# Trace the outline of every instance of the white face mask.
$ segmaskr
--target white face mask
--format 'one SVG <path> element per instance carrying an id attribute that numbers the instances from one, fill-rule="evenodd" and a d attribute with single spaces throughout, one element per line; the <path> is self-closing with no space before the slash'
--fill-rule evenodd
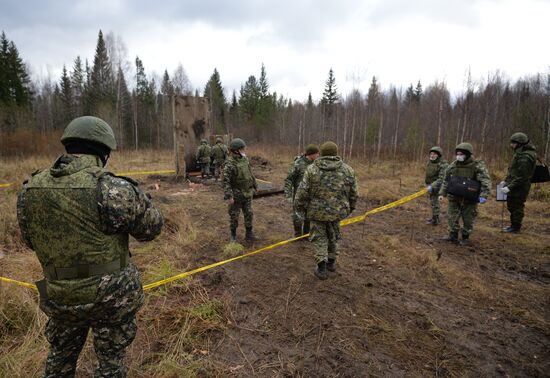
<path id="1" fill-rule="evenodd" d="M 245 154 L 244 150 L 242 150 L 239 152 L 242 157 L 246 157 L 246 152 Z"/>
<path id="2" fill-rule="evenodd" d="M 466 156 L 464 155 L 457 155 L 456 158 L 457 161 L 461 162 L 465 161 Z"/>
<path id="3" fill-rule="evenodd" d="M 434 161 L 437 160 L 438 156 L 430 156 L 430 161 Z"/>

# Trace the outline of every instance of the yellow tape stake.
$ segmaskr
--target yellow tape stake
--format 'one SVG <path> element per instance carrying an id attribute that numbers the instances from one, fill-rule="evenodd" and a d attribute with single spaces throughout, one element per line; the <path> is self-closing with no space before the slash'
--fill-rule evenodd
<path id="1" fill-rule="evenodd" d="M 173 276 L 143 286 L 144 292 L 184 278 L 219 266 L 263 252 L 282 246 L 307 237 L 310 235 L 306 234 L 301 236 L 285 240 L 238 256 L 202 267 Z M 346 219 L 340 222 L 340 226 L 345 226 L 362 221 L 368 216 L 380 212 L 393 208 L 417 198 L 427 193 L 427 189 L 426 188 L 418 192 L 383 206 L 376 208 L 356 217 Z M 37 291 L 36 285 L 3 277 L 0 277 L 0 281 L 3 281 L 32 289 Z"/>

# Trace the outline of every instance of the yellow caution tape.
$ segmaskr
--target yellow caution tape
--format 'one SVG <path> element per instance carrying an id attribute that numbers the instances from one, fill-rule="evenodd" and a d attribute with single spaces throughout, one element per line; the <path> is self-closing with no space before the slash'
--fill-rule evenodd
<path id="1" fill-rule="evenodd" d="M 241 259 L 291 243 L 309 236 L 309 234 L 306 234 L 299 237 L 291 238 L 241 255 L 225 260 L 205 266 L 154 282 L 143 286 L 144 292 L 160 286 L 179 280 L 197 273 L 201 272 Z M 415 199 L 427 193 L 427 188 L 425 188 L 420 191 L 383 206 L 376 208 L 356 217 L 346 219 L 340 222 L 340 226 L 345 226 L 362 221 L 368 216 L 393 208 Z M 0 281 L 4 281 L 37 290 L 35 285 L 28 283 L 10 279 L 8 278 L 0 277 Z"/>
<path id="2" fill-rule="evenodd" d="M 9 278 L 4 277 L 0 277 L 0 281 L 5 281 L 3 282 L 12 283 L 21 286 L 26 287 L 35 291 L 38 291 L 36 285 L 29 283 L 11 279 Z"/>
<path id="3" fill-rule="evenodd" d="M 116 175 L 124 176 L 139 175 L 156 174 L 171 173 L 175 173 L 175 170 L 160 170 L 156 171 L 144 171 L 130 172 L 126 172 L 116 173 Z"/>
<path id="4" fill-rule="evenodd" d="M 0 184 L 0 187 L 6 187 L 16 184 L 14 183 L 6 183 L 4 184 Z"/>

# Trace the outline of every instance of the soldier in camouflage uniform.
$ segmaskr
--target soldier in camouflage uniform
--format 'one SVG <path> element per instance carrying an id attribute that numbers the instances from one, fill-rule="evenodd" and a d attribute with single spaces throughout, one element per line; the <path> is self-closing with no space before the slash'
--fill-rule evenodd
<path id="1" fill-rule="evenodd" d="M 143 302 L 143 291 L 138 271 L 130 260 L 129 234 L 141 241 L 150 241 L 159 234 L 163 225 L 163 217 L 133 180 L 113 175 L 104 168 L 111 150 L 116 148 L 115 136 L 109 125 L 99 118 L 87 116 L 75 119 L 67 127 L 61 139 L 67 152 L 56 160 L 50 169 L 35 173 L 24 185 L 18 197 L 17 210 L 19 224 L 24 241 L 36 254 L 42 266 L 45 278 L 37 283 L 40 295 L 40 307 L 48 317 L 45 333 L 50 345 L 44 377 L 74 377 L 79 355 L 85 343 L 89 329 L 92 328 L 94 347 L 99 365 L 95 373 L 98 377 L 126 377 L 126 368 L 124 362 L 125 349 L 130 345 L 137 333 L 136 314 Z"/>
<path id="2" fill-rule="evenodd" d="M 439 216 L 440 214 L 439 189 L 440 190 L 446 168 L 448 167 L 448 162 L 442 158 L 443 150 L 437 146 L 433 146 L 429 152 L 429 160 L 427 164 L 425 178 L 425 182 L 428 187 L 429 196 L 432 209 L 432 217 L 425 223 L 437 226 L 440 222 Z"/>
<path id="3" fill-rule="evenodd" d="M 295 210 L 304 218 L 306 213 L 311 223 L 310 240 L 314 244 L 316 265 L 314 273 L 320 279 L 328 278 L 327 270 L 333 272 L 337 270 L 335 265 L 338 254 L 338 242 L 341 238 L 339 222 L 354 211 L 358 196 L 356 178 L 353 169 L 342 161 L 338 154 L 337 144 L 329 141 L 324 143 L 320 149 L 321 157 L 317 159 L 306 170 L 296 193 L 295 202 Z"/>
<path id="4" fill-rule="evenodd" d="M 240 138 L 234 138 L 230 144 L 230 155 L 225 164 L 223 180 L 224 194 L 224 198 L 228 203 L 228 211 L 230 219 L 230 239 L 232 243 L 237 241 L 236 233 L 240 211 L 243 211 L 246 233 L 246 240 L 251 241 L 260 240 L 253 232 L 253 223 L 252 198 L 257 188 L 256 180 L 253 174 L 245 152 L 246 143 Z"/>
<path id="5" fill-rule="evenodd" d="M 224 164 L 228 155 L 228 151 L 227 147 L 223 142 L 221 138 L 217 138 L 216 143 L 211 149 L 211 157 L 214 167 L 214 175 L 217 181 L 220 176 L 221 171 L 222 172 Z"/>
<path id="6" fill-rule="evenodd" d="M 443 197 L 448 197 L 448 215 L 449 235 L 443 238 L 444 240 L 459 244 L 464 246 L 469 244 L 469 237 L 473 230 L 474 221 L 477 216 L 477 210 L 478 202 L 482 204 L 486 203 L 490 194 L 491 184 L 491 180 L 484 162 L 474 158 L 472 145 L 468 143 L 461 143 L 455 148 L 456 154 L 456 160 L 451 163 L 447 169 L 439 192 L 440 196 L 439 201 L 443 200 Z M 472 201 L 462 197 L 459 197 L 448 192 L 450 180 L 454 176 L 472 179 L 480 183 L 480 193 L 477 201 Z M 463 221 L 463 226 L 461 232 L 462 238 L 459 243 L 458 236 L 460 229 L 459 221 L 461 217 Z"/>
<path id="7" fill-rule="evenodd" d="M 521 229 L 525 205 L 531 186 L 531 179 L 535 169 L 537 157 L 535 147 L 529 143 L 529 139 L 527 135 L 523 133 L 514 133 L 510 139 L 510 145 L 514 152 L 512 160 L 508 169 L 508 175 L 503 183 L 506 185 L 502 190 L 507 196 L 507 207 L 510 214 L 511 225 L 502 231 L 509 233 L 519 233 Z"/>
<path id="8" fill-rule="evenodd" d="M 211 149 L 206 139 L 202 139 L 200 145 L 197 150 L 197 160 L 200 165 L 201 169 L 201 177 L 204 178 L 210 175 Z"/>
<path id="9" fill-rule="evenodd" d="M 315 145 L 311 144 L 307 146 L 304 154 L 296 157 L 289 170 L 284 185 L 284 190 L 285 196 L 289 202 L 294 203 L 296 191 L 303 177 L 306 168 L 314 162 L 319 157 L 319 148 Z M 296 237 L 309 233 L 310 228 L 310 224 L 306 214 L 306 219 L 301 219 L 294 210 L 292 214 L 292 219 L 294 227 L 294 232 Z"/>

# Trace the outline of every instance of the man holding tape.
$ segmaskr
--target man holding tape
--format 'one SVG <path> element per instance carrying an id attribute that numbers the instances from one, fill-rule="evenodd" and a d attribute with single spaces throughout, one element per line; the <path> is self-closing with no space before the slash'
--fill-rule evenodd
<path id="1" fill-rule="evenodd" d="M 356 206 L 358 195 L 356 178 L 353 169 L 342 161 L 342 158 L 338 156 L 338 146 L 329 140 L 323 144 L 320 149 L 321 157 L 315 160 L 306 170 L 296 193 L 295 202 L 295 210 L 303 219 L 306 213 L 310 223 L 310 241 L 314 244 L 316 265 L 314 273 L 318 278 L 323 280 L 328 278 L 327 271 L 336 272 L 335 264 L 338 253 L 338 242 L 341 238 L 339 222 L 352 213 Z"/>
<path id="2" fill-rule="evenodd" d="M 482 204 L 486 203 L 490 194 L 491 182 L 489 174 L 483 161 L 475 159 L 473 153 L 473 146 L 469 143 L 461 143 L 455 147 L 456 156 L 456 160 L 450 164 L 445 172 L 445 176 L 440 191 L 440 202 L 444 197 L 448 197 L 448 215 L 449 235 L 443 238 L 445 240 L 465 246 L 469 244 L 469 236 L 473 230 L 473 226 L 477 213 L 477 209 L 478 203 Z M 459 242 L 458 237 L 460 229 L 460 217 L 463 221 L 463 226 L 461 232 L 462 239 Z"/>
<path id="3" fill-rule="evenodd" d="M 116 150 L 116 140 L 111 127 L 99 118 L 87 116 L 76 118 L 67 126 L 61 139 L 67 153 L 59 157 L 50 169 L 35 173 L 24 185 L 17 202 L 18 221 L 24 241 L 36 254 L 43 268 L 45 279 L 36 283 L 40 294 L 40 307 L 48 317 L 45 333 L 50 345 L 44 377 L 74 377 L 78 356 L 84 346 L 90 327 L 93 333 L 94 347 L 99 365 L 94 375 L 104 377 L 126 377 L 126 368 L 124 362 L 125 351 L 136 335 L 136 314 L 143 302 L 143 290 L 138 270 L 130 261 L 129 234 L 139 241 L 150 241 L 159 234 L 163 225 L 163 217 L 132 179 L 115 176 L 104 168 L 112 150 Z"/>

